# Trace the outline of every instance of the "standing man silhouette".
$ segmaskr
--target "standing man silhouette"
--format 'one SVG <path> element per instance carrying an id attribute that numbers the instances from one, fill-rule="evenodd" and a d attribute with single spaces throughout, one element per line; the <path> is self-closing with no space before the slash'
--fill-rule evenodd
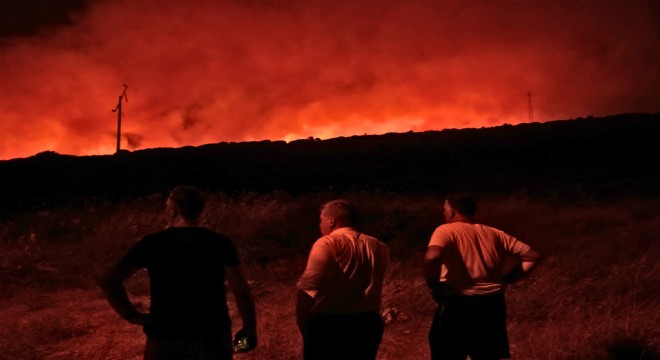
<path id="1" fill-rule="evenodd" d="M 298 283 L 297 320 L 303 339 L 305 360 L 350 359 L 370 360 L 375 359 L 383 332 L 383 325 L 380 315 L 381 298 L 384 274 L 389 266 L 389 251 L 386 245 L 374 237 L 359 232 L 353 228 L 356 212 L 352 204 L 339 198 L 322 205 L 319 225 L 322 236 L 314 244 L 310 252 L 306 268 Z"/>
<path id="2" fill-rule="evenodd" d="M 506 325 L 506 310 L 504 294 L 506 285 L 522 278 L 537 264 L 540 256 L 526 244 L 501 230 L 473 222 L 477 207 L 474 199 L 466 195 L 450 195 L 444 203 L 444 216 L 446 223 L 436 228 L 430 240 L 424 259 L 424 274 L 426 282 L 438 304 L 429 335 L 432 360 L 465 360 L 468 354 L 472 360 L 486 360 L 505 359 L 510 357 Z M 509 268 L 509 259 L 517 259 L 517 266 Z"/>
<path id="3" fill-rule="evenodd" d="M 166 229 L 146 236 L 133 246 L 123 258 L 106 273 L 101 282 L 101 287 L 110 304 L 119 315 L 130 323 L 143 326 L 147 337 L 144 360 L 203 360 L 219 360 L 232 359 L 232 332 L 224 285 L 226 279 L 233 294 L 243 322 L 243 328 L 235 334 L 238 339 L 247 337 L 250 349 L 257 345 L 255 305 L 248 285 L 243 275 L 236 250 L 230 239 L 198 225 L 198 219 L 204 207 L 204 198 L 196 188 L 180 186 L 172 190 L 166 204 L 165 212 L 168 224 Z M 140 269 L 147 269 L 150 282 L 150 313 L 138 312 L 129 299 L 123 283 Z"/>

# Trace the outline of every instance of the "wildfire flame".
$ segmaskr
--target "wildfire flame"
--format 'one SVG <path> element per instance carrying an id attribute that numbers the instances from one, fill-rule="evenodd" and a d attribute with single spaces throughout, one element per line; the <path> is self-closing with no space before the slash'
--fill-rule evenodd
<path id="1" fill-rule="evenodd" d="M 71 16 L 70 24 L 43 27 L 37 35 L 0 37 L 0 68 L 3 72 L 0 90 L 0 159 L 29 156 L 45 150 L 78 155 L 114 153 L 116 141 L 116 113 L 112 112 L 124 83 L 129 85 L 130 102 L 123 105 L 122 148 L 172 147 L 230 141 L 295 139 L 313 137 L 322 139 L 340 136 L 487 126 L 528 122 L 528 91 L 533 91 L 534 120 L 540 121 L 631 112 L 660 112 L 660 24 L 658 4 L 648 1 L 584 1 L 567 4 L 555 1 L 529 3 L 443 0 L 407 2 L 390 0 L 312 1 L 198 1 L 99 0 Z"/>

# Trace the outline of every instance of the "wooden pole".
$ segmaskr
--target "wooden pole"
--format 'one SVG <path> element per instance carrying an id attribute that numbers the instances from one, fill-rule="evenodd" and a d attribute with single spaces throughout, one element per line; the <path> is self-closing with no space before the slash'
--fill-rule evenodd
<path id="1" fill-rule="evenodd" d="M 120 96 L 117 108 L 118 117 L 117 128 L 117 134 L 116 149 L 116 153 L 119 153 L 120 149 L 121 129 L 121 110 L 122 96 Z"/>
<path id="2" fill-rule="evenodd" d="M 122 95 L 119 96 L 118 104 L 117 104 L 116 108 L 111 111 L 116 112 L 118 113 L 117 130 L 116 155 L 120 152 L 121 127 L 122 105 L 122 100 L 128 101 L 126 92 L 127 88 L 127 84 L 123 84 L 124 88 Z"/>
<path id="3" fill-rule="evenodd" d="M 533 116 L 532 99 L 532 95 L 531 90 L 529 90 L 527 95 L 528 97 L 528 104 L 529 116 L 528 121 L 529 123 L 533 122 Z"/>

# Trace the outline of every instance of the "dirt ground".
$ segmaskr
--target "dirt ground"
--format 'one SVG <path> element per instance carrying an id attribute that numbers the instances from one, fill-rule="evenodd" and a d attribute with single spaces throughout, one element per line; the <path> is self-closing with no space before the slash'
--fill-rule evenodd
<path id="1" fill-rule="evenodd" d="M 145 337 L 140 327 L 126 323 L 116 315 L 98 289 L 70 289 L 46 293 L 29 290 L 3 301 L 0 313 L 3 324 L 0 328 L 0 358 L 9 359 L 69 360 L 74 359 L 141 360 Z M 239 360 L 270 359 L 300 359 L 302 346 L 294 318 L 295 301 L 294 292 L 256 286 L 255 295 L 259 320 L 259 344 L 257 350 L 244 354 L 236 354 L 234 358 Z M 410 316 L 394 308 L 386 308 L 384 316 L 387 323 L 378 358 L 382 360 L 397 359 L 419 359 L 428 358 L 425 326 L 415 326 Z M 234 320 L 234 332 L 241 326 L 232 299 L 229 295 L 230 314 Z M 132 300 L 142 306 L 147 306 L 148 296 L 137 296 Z"/>

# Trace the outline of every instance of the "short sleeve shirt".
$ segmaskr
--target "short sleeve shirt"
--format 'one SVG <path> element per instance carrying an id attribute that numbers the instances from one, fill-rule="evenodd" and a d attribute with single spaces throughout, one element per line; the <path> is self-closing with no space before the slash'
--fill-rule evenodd
<path id="1" fill-rule="evenodd" d="M 428 244 L 443 247 L 441 277 L 440 282 L 446 282 L 461 295 L 477 295 L 497 293 L 504 291 L 504 275 L 510 270 L 509 266 L 520 260 L 531 260 L 530 246 L 520 241 L 514 237 L 498 229 L 484 225 L 459 222 L 453 222 L 437 227 Z"/>
<path id="2" fill-rule="evenodd" d="M 359 232 L 349 227 L 344 227 L 333 231 L 332 233 L 317 240 L 311 250 L 306 268 L 298 283 L 298 289 L 302 290 L 315 299 L 315 303 L 312 309 L 312 313 L 322 314 L 335 313 L 354 313 L 380 310 L 383 280 L 390 261 L 388 248 L 384 243 L 373 237 Z"/>
<path id="3" fill-rule="evenodd" d="M 239 260 L 236 249 L 229 238 L 202 227 L 172 227 L 145 237 L 136 244 L 132 248 L 122 260 L 138 267 L 147 269 L 149 275 L 151 299 L 150 312 L 151 321 L 144 326 L 147 335 L 157 338 L 165 338 L 212 331 L 226 330 L 230 323 L 225 293 L 225 266 L 238 266 Z"/>

